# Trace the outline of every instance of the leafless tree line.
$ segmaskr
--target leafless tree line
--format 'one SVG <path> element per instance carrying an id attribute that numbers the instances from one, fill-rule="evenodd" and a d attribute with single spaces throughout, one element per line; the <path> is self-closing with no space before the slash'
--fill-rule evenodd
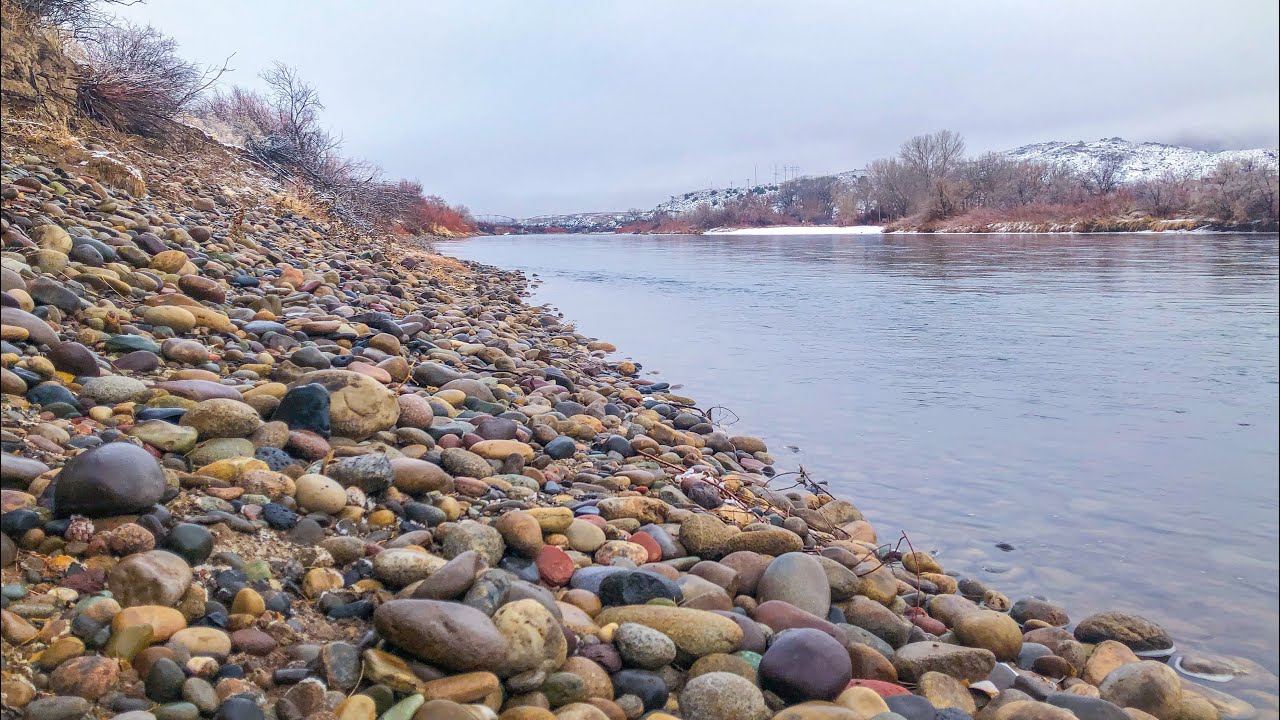
<path id="1" fill-rule="evenodd" d="M 994 152 L 967 159 L 964 141 L 958 134 L 946 130 L 910 139 L 902 145 L 896 157 L 877 160 L 869 165 L 867 175 L 835 198 L 834 205 L 842 219 L 885 220 L 915 218 L 925 222 L 944 219 L 978 209 L 1013 211 L 1026 207 L 1103 208 L 1116 212 L 1141 213 L 1160 218 L 1187 217 L 1211 218 L 1226 224 L 1275 223 L 1277 212 L 1277 174 L 1272 170 L 1252 162 L 1240 163 L 1223 162 L 1208 178 L 1181 176 L 1172 172 L 1128 186 L 1122 184 L 1122 162 L 1118 159 L 1103 160 L 1081 174 L 1062 166 L 1014 160 Z"/>
<path id="2" fill-rule="evenodd" d="M 83 114 L 122 130 L 150 137 L 160 137 L 168 131 L 177 117 L 184 112 L 228 70 L 227 61 L 217 66 L 202 66 L 179 55 L 176 42 L 151 26 L 126 24 L 101 24 L 88 31 L 80 44 L 84 61 L 77 86 L 77 102 Z"/>
<path id="3" fill-rule="evenodd" d="M 407 212 L 409 206 L 422 197 L 422 187 L 414 182 L 388 180 L 378 165 L 343 154 L 341 137 L 324 127 L 320 119 L 324 107 L 316 88 L 301 77 L 296 69 L 279 61 L 259 75 L 267 87 L 265 94 L 237 87 L 215 92 L 197 106 L 196 113 L 218 119 L 230 127 L 246 150 L 281 173 L 303 180 L 346 221 L 367 228 L 381 226 Z"/>

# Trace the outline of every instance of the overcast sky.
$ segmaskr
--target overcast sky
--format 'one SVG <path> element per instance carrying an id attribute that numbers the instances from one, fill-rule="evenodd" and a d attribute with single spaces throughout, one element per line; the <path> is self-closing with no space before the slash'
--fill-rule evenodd
<path id="1" fill-rule="evenodd" d="M 178 39 L 185 55 L 209 63 L 236 52 L 227 81 L 257 87 L 256 73 L 277 59 L 295 66 L 318 88 L 327 107 L 324 122 L 344 136 L 349 153 L 376 161 L 392 175 L 419 179 L 428 190 L 479 212 L 514 215 L 648 207 L 686 190 L 743 183 L 757 170 L 761 181 L 773 179 L 773 165 L 797 165 L 803 175 L 862 168 L 870 159 L 892 153 L 907 136 L 942 128 L 960 131 L 972 150 L 1005 149 L 1032 142 L 1110 137 L 1235 148 L 1278 145 L 1279 25 L 1276 0 L 1029 1 L 777 0 L 422 0 L 312 1 L 256 0 L 147 0 L 120 13 L 134 22 L 149 22 Z"/>

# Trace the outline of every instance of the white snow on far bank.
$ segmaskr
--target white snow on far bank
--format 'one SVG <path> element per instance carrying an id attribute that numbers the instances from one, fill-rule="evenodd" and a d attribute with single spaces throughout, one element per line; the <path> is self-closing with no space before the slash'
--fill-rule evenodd
<path id="1" fill-rule="evenodd" d="M 884 226 L 866 225 L 858 226 L 787 226 L 732 229 L 713 229 L 705 231 L 705 235 L 751 235 L 755 236 L 770 235 L 852 235 L 883 234 Z"/>

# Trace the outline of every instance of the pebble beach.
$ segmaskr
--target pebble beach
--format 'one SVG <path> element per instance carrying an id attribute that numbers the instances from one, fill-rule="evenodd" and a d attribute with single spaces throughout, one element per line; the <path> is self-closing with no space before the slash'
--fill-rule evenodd
<path id="1" fill-rule="evenodd" d="M 956 573 L 904 537 L 881 537 L 852 497 L 833 497 L 818 482 L 777 463 L 763 439 L 717 427 L 703 399 L 685 398 L 556 314 L 527 303 L 528 277 L 440 256 L 415 238 L 370 236 L 297 201 L 234 151 L 209 145 L 196 152 L 143 150 L 111 137 L 57 144 L 7 125 L 2 169 L 3 403 L 3 717 L 162 720 L 553 720 L 689 720 L 1198 719 L 1276 717 L 1275 695 L 1259 692 L 1251 704 L 1209 685 L 1259 670 L 1237 659 L 1182 653 L 1156 618 L 1110 611 L 1082 618 L 1040 597 L 1015 597 Z"/>

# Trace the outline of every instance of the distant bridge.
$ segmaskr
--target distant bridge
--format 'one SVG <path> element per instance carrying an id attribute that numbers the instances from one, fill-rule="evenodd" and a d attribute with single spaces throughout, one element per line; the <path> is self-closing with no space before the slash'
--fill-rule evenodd
<path id="1" fill-rule="evenodd" d="M 477 223 L 483 225 L 491 225 L 495 226 L 504 225 L 517 225 L 520 221 L 514 217 L 498 214 L 485 214 L 473 216 Z"/>

